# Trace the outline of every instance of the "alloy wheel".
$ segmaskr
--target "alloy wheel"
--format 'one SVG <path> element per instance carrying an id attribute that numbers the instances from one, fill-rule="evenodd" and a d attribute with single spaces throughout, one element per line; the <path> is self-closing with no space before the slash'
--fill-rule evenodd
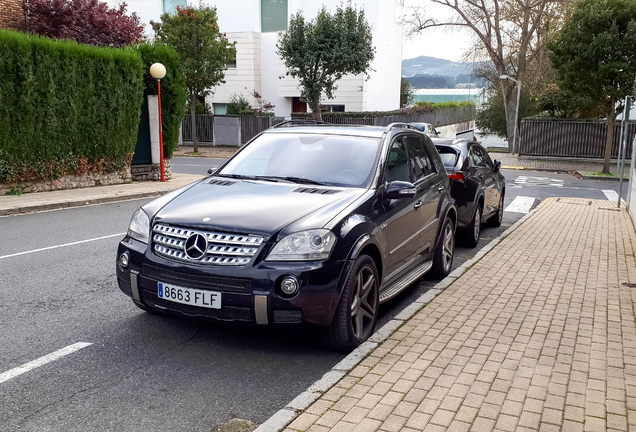
<path id="1" fill-rule="evenodd" d="M 444 230 L 443 245 L 442 257 L 443 261 L 443 265 L 446 272 L 450 271 L 450 268 L 452 264 L 454 245 L 454 238 L 452 225 L 450 223 L 446 225 Z"/>
<path id="2" fill-rule="evenodd" d="M 475 243 L 477 243 L 479 239 L 480 230 L 481 222 L 481 211 L 480 207 L 477 207 L 474 218 L 474 232 L 473 232 Z"/>
<path id="3" fill-rule="evenodd" d="M 375 324 L 378 299 L 376 286 L 377 282 L 373 271 L 371 267 L 367 266 L 361 269 L 358 274 L 351 304 L 351 322 L 354 335 L 359 341 L 366 339 L 370 334 Z"/>

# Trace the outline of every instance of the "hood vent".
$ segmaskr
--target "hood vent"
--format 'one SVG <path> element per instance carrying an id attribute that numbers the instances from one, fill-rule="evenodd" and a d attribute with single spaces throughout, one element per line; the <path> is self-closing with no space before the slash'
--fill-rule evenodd
<path id="1" fill-rule="evenodd" d="M 306 187 L 298 187 L 294 189 L 293 188 L 292 192 L 304 193 L 315 194 L 329 195 L 334 194 L 341 192 L 341 190 L 331 189 L 320 188 Z"/>
<path id="2" fill-rule="evenodd" d="M 226 186 L 230 186 L 236 183 L 235 181 L 230 181 L 214 179 L 210 181 L 209 184 L 213 185 Z"/>

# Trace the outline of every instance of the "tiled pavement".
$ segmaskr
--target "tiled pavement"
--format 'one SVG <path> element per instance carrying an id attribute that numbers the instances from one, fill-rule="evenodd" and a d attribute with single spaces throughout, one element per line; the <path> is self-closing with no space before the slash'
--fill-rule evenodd
<path id="1" fill-rule="evenodd" d="M 291 423 L 285 431 L 465 431 L 575 431 L 636 430 L 636 329 L 634 308 L 636 285 L 636 235 L 631 221 L 624 210 L 617 210 L 610 201 L 562 198 L 545 201 L 535 213 L 444 291 L 409 320 L 347 375 Z"/>
<path id="2" fill-rule="evenodd" d="M 546 158 L 534 157 L 514 156 L 508 153 L 490 153 L 490 158 L 500 160 L 503 167 L 512 167 L 530 169 L 569 171 L 581 171 L 598 172 L 603 170 L 603 162 L 599 160 L 589 159 Z M 616 173 L 617 162 L 613 159 L 610 166 L 611 173 Z M 626 163 L 625 174 L 629 173 L 629 163 Z"/>

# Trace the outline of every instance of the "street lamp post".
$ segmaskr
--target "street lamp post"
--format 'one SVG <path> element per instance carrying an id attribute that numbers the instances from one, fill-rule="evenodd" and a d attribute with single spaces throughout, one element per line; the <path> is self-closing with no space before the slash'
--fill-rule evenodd
<path id="1" fill-rule="evenodd" d="M 150 72 L 151 76 L 157 80 L 158 88 L 158 100 L 159 122 L 160 151 L 160 168 L 161 182 L 165 182 L 164 171 L 163 143 L 162 134 L 162 126 L 161 103 L 160 80 L 165 76 L 166 70 L 164 66 L 160 63 L 153 63 L 150 68 Z"/>
<path id="2" fill-rule="evenodd" d="M 518 84 L 517 97 L 517 103 L 516 108 L 515 121 L 513 139 L 512 153 L 515 154 L 518 119 L 518 115 L 520 100 L 520 96 L 521 82 L 507 75 L 502 75 L 498 78 L 503 79 L 509 79 L 517 83 Z"/>

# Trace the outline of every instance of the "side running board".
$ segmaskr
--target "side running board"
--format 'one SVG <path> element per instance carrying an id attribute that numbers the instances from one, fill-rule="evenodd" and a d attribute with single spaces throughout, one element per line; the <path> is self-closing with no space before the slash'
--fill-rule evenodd
<path id="1" fill-rule="evenodd" d="M 393 298 L 430 270 L 433 264 L 432 260 L 430 260 L 422 263 L 380 292 L 380 304 L 381 304 Z"/>

